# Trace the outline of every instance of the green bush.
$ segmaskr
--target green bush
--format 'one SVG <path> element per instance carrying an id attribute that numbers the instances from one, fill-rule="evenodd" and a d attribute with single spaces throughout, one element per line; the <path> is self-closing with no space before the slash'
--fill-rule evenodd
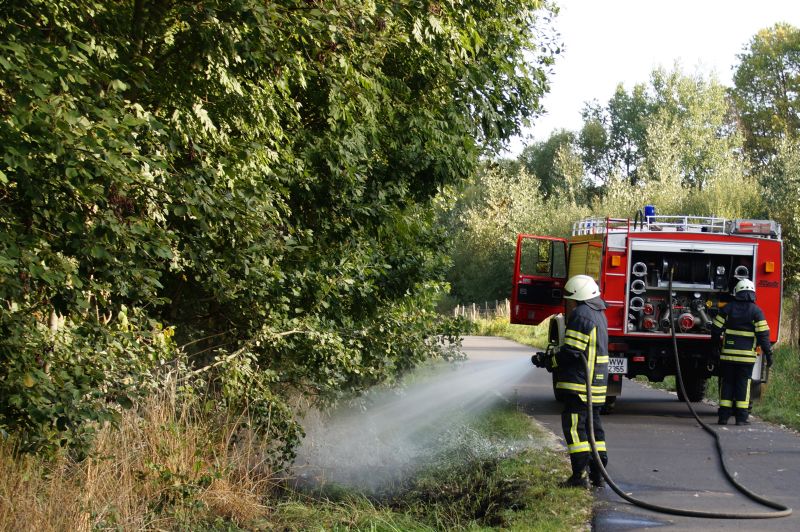
<path id="1" fill-rule="evenodd" d="M 204 376 L 210 404 L 247 410 L 252 423 L 291 444 L 297 433 L 287 398 L 300 393 L 324 401 L 397 376 L 421 360 L 442 354 L 444 343 L 429 340 L 452 335 L 458 326 L 433 312 L 447 267 L 446 232 L 434 219 L 439 191 L 471 175 L 482 154 L 498 149 L 537 109 L 555 49 L 547 32 L 547 8 L 535 0 L 416 4 L 397 9 L 381 2 L 300 2 L 297 6 L 257 0 L 108 3 L 97 0 L 9 0 L 0 7 L 0 241 L 0 426 L 23 433 L 26 447 L 70 442 L 79 424 L 104 421 L 121 404 L 156 385 L 160 362 L 182 357 L 188 370 Z M 163 330 L 175 332 L 167 349 L 158 342 Z"/>
<path id="2" fill-rule="evenodd" d="M 174 357 L 176 352 L 171 329 L 165 330 L 139 313 L 129 316 L 124 307 L 111 326 L 84 320 L 77 323 L 68 322 L 56 332 L 44 327 L 34 318 L 13 313 L 6 313 L 0 317 L 0 329 L 4 330 L 2 376 L 0 383 L 0 429 L 13 435 L 20 450 L 31 450 L 66 445 L 82 453 L 88 446 L 92 434 L 106 422 L 113 421 L 122 408 L 130 408 L 136 400 L 153 391 L 158 383 L 156 376 L 159 363 Z"/>

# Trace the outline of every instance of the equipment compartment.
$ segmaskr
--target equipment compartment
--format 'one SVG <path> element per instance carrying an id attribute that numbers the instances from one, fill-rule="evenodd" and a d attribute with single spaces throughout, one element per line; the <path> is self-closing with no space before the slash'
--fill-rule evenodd
<path id="1" fill-rule="evenodd" d="M 751 245 L 701 244 L 703 243 L 633 241 L 631 247 L 629 281 L 627 292 L 627 332 L 669 333 L 671 325 L 678 332 L 686 334 L 704 334 L 710 330 L 711 322 L 721 305 L 730 299 L 730 289 L 741 279 L 753 279 L 753 271 L 755 247 Z M 672 316 L 669 311 L 668 288 L 670 270 L 673 270 Z"/>

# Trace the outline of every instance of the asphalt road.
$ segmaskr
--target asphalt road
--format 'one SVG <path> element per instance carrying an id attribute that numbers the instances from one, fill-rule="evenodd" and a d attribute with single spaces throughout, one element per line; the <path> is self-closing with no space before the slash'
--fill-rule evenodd
<path id="1" fill-rule="evenodd" d="M 728 484 L 719 468 L 712 438 L 704 431 L 674 394 L 649 388 L 626 379 L 614 413 L 603 418 L 610 463 L 607 470 L 618 485 L 633 496 L 656 504 L 707 511 L 763 512 L 771 510 L 751 501 Z M 719 427 L 728 465 L 741 483 L 754 492 L 795 509 L 795 513 L 785 518 L 750 520 L 700 519 L 661 514 L 638 508 L 620 498 L 608 487 L 597 490 L 593 529 L 599 531 L 642 530 L 658 528 L 673 530 L 762 530 L 800 531 L 800 437 L 797 433 L 755 419 L 748 427 L 729 426 Z M 530 365 L 530 376 L 512 390 L 526 411 L 561 438 L 560 405 L 553 398 L 550 373 Z M 504 339 L 489 337 L 466 337 L 463 346 L 470 360 L 499 360 L 530 356 L 535 350 Z M 696 403 L 695 407 L 702 419 L 711 425 L 716 422 L 716 409 L 711 405 Z"/>

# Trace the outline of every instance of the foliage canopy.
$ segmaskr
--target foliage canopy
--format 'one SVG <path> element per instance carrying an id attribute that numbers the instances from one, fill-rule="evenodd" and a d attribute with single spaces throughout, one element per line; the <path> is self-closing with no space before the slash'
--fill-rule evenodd
<path id="1" fill-rule="evenodd" d="M 326 398 L 391 378 L 440 350 L 427 338 L 455 330 L 431 311 L 448 261 L 442 251 L 445 233 L 435 225 L 432 206 L 438 190 L 471 174 L 483 152 L 496 149 L 537 111 L 557 44 L 545 31 L 551 13 L 538 0 L 360 1 L 187 1 L 10 0 L 0 8 L 0 198 L 0 357 L 0 427 L 18 432 L 28 448 L 60 442 L 68 433 L 79 444 L 85 420 L 103 420 L 149 386 L 174 358 L 211 379 L 218 406 L 243 408 L 289 447 L 295 435 L 286 398 L 292 390 Z"/>
<path id="2" fill-rule="evenodd" d="M 734 86 L 731 91 L 746 135 L 748 154 L 757 165 L 766 165 L 777 155 L 779 143 L 785 138 L 797 139 L 797 135 L 800 130 L 800 29 L 784 22 L 757 32 L 739 58 L 740 62 L 734 74 Z"/>

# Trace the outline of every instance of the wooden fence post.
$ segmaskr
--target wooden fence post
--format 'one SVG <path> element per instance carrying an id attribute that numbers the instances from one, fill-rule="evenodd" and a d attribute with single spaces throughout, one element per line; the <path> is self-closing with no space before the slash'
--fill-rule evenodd
<path id="1" fill-rule="evenodd" d="M 800 290 L 796 294 L 792 311 L 792 344 L 800 348 Z"/>

